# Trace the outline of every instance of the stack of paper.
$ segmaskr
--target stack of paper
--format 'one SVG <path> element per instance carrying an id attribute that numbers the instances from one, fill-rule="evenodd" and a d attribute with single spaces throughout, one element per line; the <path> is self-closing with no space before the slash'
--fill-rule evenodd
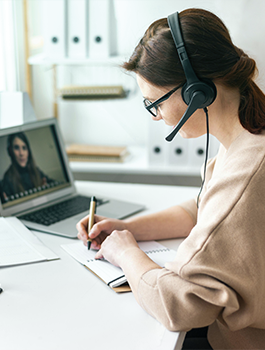
<path id="1" fill-rule="evenodd" d="M 48 248 L 30 231 L 15 217 L 10 217 L 6 218 L 0 217 L 0 267 L 11 266 L 32 263 L 53 260 L 60 258 L 57 256 Z"/>

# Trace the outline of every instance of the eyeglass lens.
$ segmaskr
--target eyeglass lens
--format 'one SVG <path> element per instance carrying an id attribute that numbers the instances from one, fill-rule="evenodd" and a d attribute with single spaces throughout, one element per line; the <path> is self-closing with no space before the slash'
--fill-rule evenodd
<path id="1" fill-rule="evenodd" d="M 157 114 L 158 106 L 155 106 L 150 109 L 147 110 L 152 114 L 152 115 L 157 116 Z M 145 107 L 147 107 L 151 105 L 152 103 L 152 102 L 146 99 L 145 98 L 144 103 Z"/>

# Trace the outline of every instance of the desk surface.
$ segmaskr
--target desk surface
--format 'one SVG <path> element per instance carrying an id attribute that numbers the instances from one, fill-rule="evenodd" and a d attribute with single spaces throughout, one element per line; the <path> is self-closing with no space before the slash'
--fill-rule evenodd
<path id="1" fill-rule="evenodd" d="M 125 350 L 151 350 L 158 349 L 165 350 L 181 349 L 184 333 L 169 332 L 160 324 L 143 310 L 135 300 L 132 293 L 117 294 L 80 264 L 75 261 L 61 248 L 61 244 L 74 242 L 70 239 L 38 232 L 36 234 L 44 244 L 54 251 L 59 256 L 61 260 L 0 269 L 0 282 L 4 290 L 0 297 L 0 337 L 1 349 L 8 350 L 66 350 L 70 349 Z M 93 194 L 99 197 L 105 196 L 128 200 L 145 204 L 148 209 L 139 215 L 159 210 L 168 206 L 176 204 L 196 195 L 199 189 L 194 188 L 166 186 L 86 182 L 77 182 L 77 189 L 84 194 Z M 177 249 L 179 240 L 161 241 L 169 247 Z"/>

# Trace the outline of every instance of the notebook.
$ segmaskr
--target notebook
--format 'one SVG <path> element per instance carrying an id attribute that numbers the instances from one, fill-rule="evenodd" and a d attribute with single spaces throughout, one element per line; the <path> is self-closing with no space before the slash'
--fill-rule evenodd
<path id="1" fill-rule="evenodd" d="M 129 291 L 131 287 L 122 285 L 127 282 L 126 278 L 121 268 L 115 266 L 111 264 L 105 260 L 96 260 L 95 258 L 96 250 L 88 250 L 86 246 L 81 242 L 70 244 L 65 244 L 61 245 L 64 250 L 76 260 L 80 263 L 86 267 L 104 282 L 113 289 L 117 292 L 122 292 Z M 173 261 L 176 256 L 177 252 L 174 250 L 170 249 L 155 241 L 143 241 L 138 243 L 139 247 L 157 264 L 163 268 L 165 264 L 167 262 Z"/>
<path id="2" fill-rule="evenodd" d="M 0 171 L 0 215 L 4 217 L 9 216 L 17 216 L 29 228 L 44 232 L 72 238 L 77 238 L 76 223 L 82 218 L 89 213 L 90 197 L 78 193 L 75 186 L 72 173 L 69 166 L 64 144 L 56 118 L 51 118 L 0 130 L 0 150 L 1 154 Z M 97 215 L 121 219 L 136 213 L 144 209 L 144 205 L 108 198 L 97 198 Z M 93 195 L 97 197 L 97 193 L 91 193 Z"/>

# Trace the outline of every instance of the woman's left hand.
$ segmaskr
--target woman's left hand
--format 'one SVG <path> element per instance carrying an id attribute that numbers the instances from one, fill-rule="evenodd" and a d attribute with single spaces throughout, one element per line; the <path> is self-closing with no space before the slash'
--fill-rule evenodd
<path id="1" fill-rule="evenodd" d="M 103 258 L 107 260 L 112 264 L 116 266 L 121 266 L 122 257 L 128 250 L 135 249 L 140 249 L 132 233 L 127 230 L 120 231 L 114 230 L 104 241 L 101 245 L 101 249 L 97 253 L 94 259 L 101 259 Z"/>

